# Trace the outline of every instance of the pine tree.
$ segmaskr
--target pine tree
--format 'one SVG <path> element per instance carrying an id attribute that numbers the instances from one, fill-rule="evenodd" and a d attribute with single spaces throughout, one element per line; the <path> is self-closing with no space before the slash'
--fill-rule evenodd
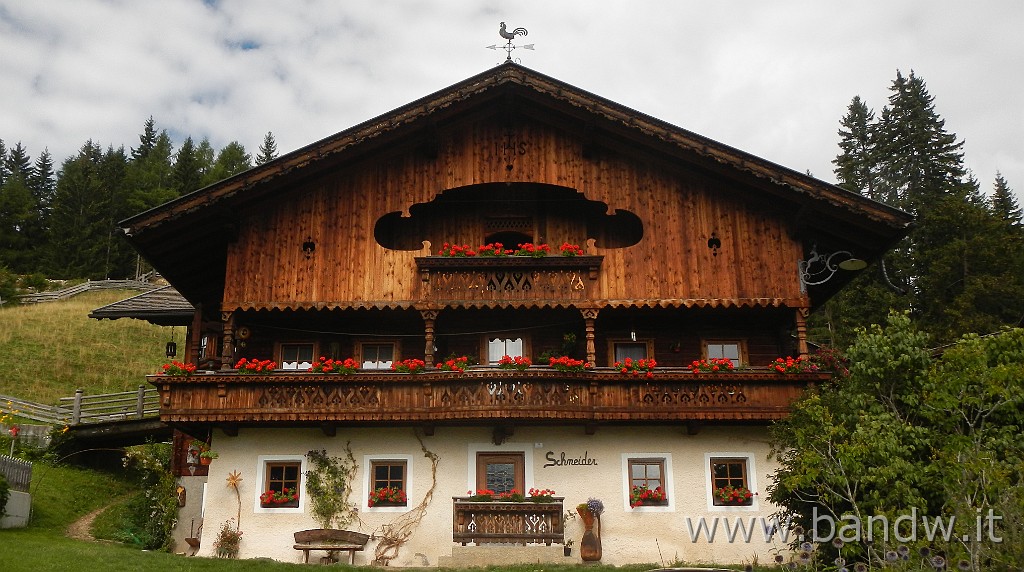
<path id="1" fill-rule="evenodd" d="M 8 176 L 20 176 L 26 184 L 32 175 L 32 163 L 29 154 L 20 142 L 10 149 L 6 161 L 6 167 Z"/>
<path id="2" fill-rule="evenodd" d="M 847 115 L 841 120 L 841 127 L 838 133 L 840 137 L 839 145 L 842 152 L 832 163 L 836 166 L 834 170 L 840 186 L 876 200 L 880 197 L 875 196 L 875 169 L 873 125 L 875 113 L 856 95 L 848 107 Z"/>
<path id="3" fill-rule="evenodd" d="M 154 119 L 151 115 L 144 124 L 144 130 L 140 137 L 140 146 L 132 151 L 132 160 L 138 160 L 145 159 L 156 146 L 157 142 L 157 133 Z"/>
<path id="4" fill-rule="evenodd" d="M 90 140 L 83 146 L 75 157 L 68 158 L 63 162 L 55 193 L 49 233 L 47 260 L 49 272 L 52 276 L 72 278 L 104 278 L 102 250 L 105 244 L 108 201 L 99 172 L 99 165 L 103 155 L 99 146 Z"/>
<path id="5" fill-rule="evenodd" d="M 236 141 L 229 142 L 218 154 L 217 158 L 209 172 L 204 176 L 203 183 L 204 186 L 214 183 L 251 168 L 252 167 L 251 156 L 246 152 L 244 147 Z"/>
<path id="6" fill-rule="evenodd" d="M 276 142 L 272 132 L 267 131 L 263 143 L 259 148 L 259 154 L 256 159 L 256 165 L 261 165 L 271 161 L 278 157 L 278 152 Z"/>
<path id="7" fill-rule="evenodd" d="M 3 185 L 9 175 L 8 171 L 6 167 L 7 151 L 6 146 L 1 138 L 0 141 L 0 185 Z"/>
<path id="8" fill-rule="evenodd" d="M 17 273 L 27 273 L 32 271 L 31 243 L 29 241 L 29 230 L 33 216 L 33 202 L 31 192 L 24 177 L 19 174 L 9 176 L 0 188 L 0 267 L 5 267 Z"/>
<path id="9" fill-rule="evenodd" d="M 1015 198 L 1013 193 L 1008 184 L 1001 174 L 997 171 L 994 185 L 993 192 L 989 200 L 989 206 L 994 215 L 1005 222 L 1010 228 L 1021 227 L 1022 223 L 1022 211 Z"/>
<path id="10" fill-rule="evenodd" d="M 946 132 L 943 121 L 934 109 L 934 98 L 928 92 L 925 82 L 912 72 L 906 79 L 899 71 L 890 89 L 889 105 L 884 108 L 877 128 L 876 147 L 879 177 L 879 197 L 885 202 L 916 214 L 955 187 L 963 184 L 965 173 L 963 165 L 962 141 L 957 142 L 955 134 Z"/>
<path id="11" fill-rule="evenodd" d="M 187 137 L 175 156 L 172 175 L 173 186 L 178 195 L 184 195 L 200 188 L 202 174 L 197 149 L 191 137 Z"/>

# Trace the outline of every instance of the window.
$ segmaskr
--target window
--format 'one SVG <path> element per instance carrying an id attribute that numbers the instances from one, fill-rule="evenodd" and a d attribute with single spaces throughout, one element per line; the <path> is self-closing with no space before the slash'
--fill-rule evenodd
<path id="1" fill-rule="evenodd" d="M 609 339 L 609 355 L 611 359 L 608 365 L 611 366 L 616 362 L 629 358 L 636 360 L 650 358 L 654 358 L 653 345 L 653 340 L 642 340 L 634 341 L 630 339 Z"/>
<path id="2" fill-rule="evenodd" d="M 487 343 L 487 349 L 488 363 L 495 364 L 505 355 L 512 357 L 522 356 L 526 355 L 525 350 L 525 343 L 523 338 L 514 338 L 510 339 L 502 338 L 488 338 Z"/>
<path id="3" fill-rule="evenodd" d="M 718 492 L 728 487 L 735 489 L 743 489 L 749 491 L 748 477 L 748 458 L 728 458 L 712 457 L 710 460 L 711 482 L 713 505 L 720 506 L 738 505 L 742 506 L 752 504 L 752 498 L 724 499 Z"/>
<path id="4" fill-rule="evenodd" d="M 396 358 L 395 353 L 395 345 L 392 341 L 387 343 L 366 343 L 360 344 L 361 367 L 364 369 L 389 369 Z"/>
<path id="5" fill-rule="evenodd" d="M 744 344 L 740 341 L 707 340 L 705 344 L 706 359 L 728 359 L 733 362 L 734 367 L 739 367 L 743 364 Z"/>
<path id="6" fill-rule="evenodd" d="M 628 472 L 630 481 L 631 499 L 630 506 L 666 506 L 668 502 L 668 489 L 665 479 L 665 460 L 661 458 L 648 458 L 644 459 L 628 459 Z M 652 493 L 648 493 L 648 498 L 641 499 L 637 503 L 633 493 L 645 487 Z M 652 491 L 661 487 L 660 499 L 658 494 Z"/>
<path id="7" fill-rule="evenodd" d="M 294 343 L 292 344 L 281 344 L 280 349 L 281 361 L 281 369 L 288 370 L 298 370 L 303 371 L 307 370 L 312 366 L 314 351 L 314 345 L 311 343 Z"/>
<path id="8" fill-rule="evenodd" d="M 384 506 L 407 506 L 407 486 L 406 482 L 407 470 L 407 462 L 403 460 L 388 460 L 375 460 L 370 462 L 370 491 L 371 497 L 376 491 L 389 488 L 392 494 L 384 495 L 380 498 L 372 498 L 373 507 Z M 401 491 L 401 497 L 396 491 Z"/>
<path id="9" fill-rule="evenodd" d="M 477 453 L 477 490 L 489 489 L 497 493 L 513 491 L 525 492 L 525 455 L 521 453 Z"/>
<path id="10" fill-rule="evenodd" d="M 299 506 L 298 499 L 290 500 L 282 500 L 297 493 L 301 494 L 300 484 L 301 462 L 266 462 L 264 472 L 264 493 L 273 491 L 274 495 L 261 494 L 261 507 L 266 508 L 293 508 Z"/>

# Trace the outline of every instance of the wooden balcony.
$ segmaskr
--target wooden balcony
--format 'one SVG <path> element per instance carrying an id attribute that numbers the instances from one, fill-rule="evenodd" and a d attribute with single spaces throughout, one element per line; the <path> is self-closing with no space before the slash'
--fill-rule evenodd
<path id="1" fill-rule="evenodd" d="M 566 373 L 535 366 L 524 371 L 504 370 L 486 367 L 459 372 L 432 372 L 417 374 L 366 372 L 346 376 L 305 373 L 274 373 L 266 375 L 245 375 L 219 372 L 182 377 L 156 375 L 148 378 L 160 391 L 160 420 L 170 424 L 193 424 L 250 425 L 269 423 L 298 425 L 451 424 L 595 424 L 611 422 L 766 421 L 785 417 L 791 404 L 809 384 L 828 380 L 829 373 L 780 374 L 763 369 L 747 369 L 725 374 L 693 374 L 687 369 L 658 369 L 650 379 L 625 375 L 607 367 L 580 373 Z"/>
<path id="2" fill-rule="evenodd" d="M 428 301 L 447 304 L 454 302 L 484 303 L 501 301 L 505 303 L 550 301 L 560 303 L 584 301 L 592 297 L 592 291 L 604 256 L 565 257 L 561 256 L 534 257 L 448 257 L 432 256 L 415 259 L 423 283 L 422 298 Z"/>
<path id="3" fill-rule="evenodd" d="M 553 502 L 545 503 L 519 502 L 473 502 L 467 497 L 453 497 L 453 541 L 461 543 L 464 547 L 467 543 L 485 544 L 491 543 L 544 544 L 549 545 L 553 543 L 560 544 L 564 543 L 563 497 L 554 497 Z"/>

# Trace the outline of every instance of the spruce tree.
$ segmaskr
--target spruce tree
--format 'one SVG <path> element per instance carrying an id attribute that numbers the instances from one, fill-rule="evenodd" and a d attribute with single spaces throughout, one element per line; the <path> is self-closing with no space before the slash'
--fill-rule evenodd
<path id="1" fill-rule="evenodd" d="M 835 165 L 834 172 L 841 187 L 878 200 L 875 194 L 875 166 L 874 149 L 875 143 L 873 133 L 874 112 L 856 95 L 848 107 L 847 113 L 841 121 L 839 146 L 842 152 L 838 157 L 831 162 Z"/>
<path id="2" fill-rule="evenodd" d="M 132 150 L 132 160 L 138 160 L 145 159 L 156 146 L 157 142 L 157 133 L 154 119 L 151 115 L 144 124 L 144 132 L 139 136 L 140 142 L 139 147 Z"/>
<path id="3" fill-rule="evenodd" d="M 204 186 L 214 183 L 246 170 L 252 168 L 251 157 L 245 150 L 244 146 L 236 141 L 232 141 L 225 146 L 218 154 L 212 168 L 204 177 L 203 182 Z"/>
<path id="4" fill-rule="evenodd" d="M 173 186 L 178 196 L 187 194 L 200 188 L 202 175 L 200 162 L 197 149 L 190 135 L 184 141 L 175 156 L 172 175 Z"/>
<path id="5" fill-rule="evenodd" d="M 989 205 L 991 210 L 994 215 L 1006 223 L 1009 228 L 1019 228 L 1022 224 L 1022 210 L 1017 202 L 1011 189 L 1001 173 L 997 172 L 993 188 L 993 192 L 989 200 Z"/>
<path id="6" fill-rule="evenodd" d="M 262 165 L 278 157 L 278 152 L 276 142 L 272 132 L 267 131 L 263 143 L 259 148 L 259 154 L 256 159 L 256 165 Z"/>
<path id="7" fill-rule="evenodd" d="M 104 191 L 103 182 L 99 174 L 99 164 L 103 156 L 99 146 L 90 140 L 83 146 L 75 157 L 68 158 L 63 162 L 55 193 L 49 233 L 47 260 L 50 275 L 54 277 L 73 278 L 104 278 L 102 250 L 105 244 L 108 201 Z"/>

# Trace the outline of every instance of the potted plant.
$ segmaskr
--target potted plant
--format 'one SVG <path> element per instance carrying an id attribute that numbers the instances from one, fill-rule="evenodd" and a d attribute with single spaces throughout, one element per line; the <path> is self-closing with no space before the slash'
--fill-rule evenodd
<path id="1" fill-rule="evenodd" d="M 716 505 L 740 506 L 746 506 L 752 504 L 754 493 L 745 487 L 740 486 L 736 487 L 729 485 L 725 485 L 727 486 L 715 488 L 713 494 Z"/>
<path id="2" fill-rule="evenodd" d="M 298 490 L 285 487 L 280 490 L 267 490 L 260 495 L 261 508 L 278 508 L 297 507 L 299 498 Z"/>
<path id="3" fill-rule="evenodd" d="M 634 376 L 638 376 L 643 372 L 646 378 L 653 378 L 653 371 L 657 365 L 656 361 L 652 358 L 634 360 L 628 357 L 623 360 L 614 363 L 614 368 L 618 369 L 621 373 Z"/>
<path id="4" fill-rule="evenodd" d="M 196 365 L 191 363 L 185 363 L 178 361 L 172 361 L 171 363 L 163 365 L 161 375 L 174 376 L 184 376 L 186 377 L 192 375 L 197 369 Z"/>
<path id="5" fill-rule="evenodd" d="M 583 372 L 590 368 L 591 364 L 582 360 L 577 360 L 566 356 L 562 356 L 557 358 L 553 357 L 549 358 L 549 366 L 558 371 L 565 372 Z"/>
<path id="6" fill-rule="evenodd" d="M 276 368 L 276 363 L 270 360 L 262 360 L 241 358 L 235 365 L 235 369 L 241 374 L 252 375 L 264 373 L 270 373 Z"/>
<path id="7" fill-rule="evenodd" d="M 312 364 L 308 371 L 313 373 L 336 374 L 349 375 L 355 373 L 359 368 L 359 364 L 352 358 L 347 358 L 343 360 L 335 360 L 322 356 Z"/>
<path id="8" fill-rule="evenodd" d="M 563 555 L 566 557 L 570 557 L 572 553 L 572 547 L 574 542 L 571 538 L 564 543 L 563 548 Z"/>
<path id="9" fill-rule="evenodd" d="M 498 362 L 498 369 L 513 370 L 511 369 L 522 371 L 528 369 L 532 364 L 530 358 L 523 356 L 512 357 L 508 355 L 504 355 Z"/>
<path id="10" fill-rule="evenodd" d="M 692 373 L 715 373 L 726 372 L 734 370 L 734 366 L 731 360 L 724 358 L 712 358 L 693 361 L 690 366 Z"/>
<path id="11" fill-rule="evenodd" d="M 217 459 L 219 455 L 214 451 L 207 449 L 200 452 L 199 455 L 200 463 L 203 465 L 210 465 L 213 459 Z"/>
<path id="12" fill-rule="evenodd" d="M 451 357 L 443 362 L 436 363 L 435 368 L 439 371 L 452 371 L 462 373 L 464 373 L 468 364 L 468 356 L 461 356 L 459 357 Z"/>
<path id="13" fill-rule="evenodd" d="M 527 501 L 535 503 L 549 503 L 554 501 L 555 491 L 550 489 L 542 489 L 532 488 L 528 491 L 529 495 Z"/>
<path id="14" fill-rule="evenodd" d="M 651 489 L 646 485 L 636 485 L 631 487 L 630 496 L 630 507 L 634 508 L 645 505 L 664 505 L 667 497 L 661 486 Z"/>
<path id="15" fill-rule="evenodd" d="M 367 505 L 368 507 L 383 506 L 404 506 L 407 501 L 407 495 L 403 489 L 396 487 L 380 487 L 370 493 Z"/>
<path id="16" fill-rule="evenodd" d="M 412 358 L 397 362 L 393 362 L 391 366 L 392 370 L 398 373 L 409 373 L 414 374 L 419 373 L 423 373 L 426 365 L 424 361 L 419 359 Z"/>

